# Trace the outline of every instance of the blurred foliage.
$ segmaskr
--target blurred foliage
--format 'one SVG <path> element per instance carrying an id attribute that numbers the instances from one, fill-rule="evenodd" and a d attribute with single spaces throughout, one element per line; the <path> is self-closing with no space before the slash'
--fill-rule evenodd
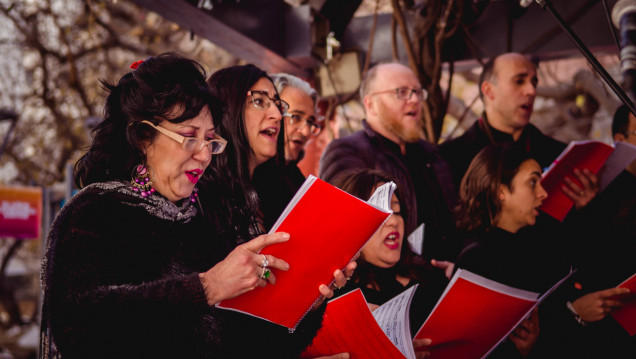
<path id="1" fill-rule="evenodd" d="M 98 80 L 105 79 L 115 83 L 127 70 L 131 62 L 166 51 L 178 51 L 201 62 L 211 71 L 239 61 L 205 40 L 192 35 L 187 31 L 155 14 L 128 1 L 54 0 L 26 0 L 18 1 L 0 0 L 0 53 L 4 54 L 0 66 L 0 108 L 18 112 L 19 119 L 0 161 L 0 183 L 13 183 L 47 186 L 63 180 L 66 163 L 75 159 L 88 142 L 87 120 L 94 123 L 102 114 L 104 94 Z M 5 120 L 0 125 L 0 135 L 3 139 L 9 127 Z"/>

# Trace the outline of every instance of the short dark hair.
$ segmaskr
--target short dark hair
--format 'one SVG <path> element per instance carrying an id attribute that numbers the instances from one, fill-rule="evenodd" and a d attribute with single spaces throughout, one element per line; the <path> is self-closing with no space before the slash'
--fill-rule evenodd
<path id="1" fill-rule="evenodd" d="M 494 70 L 495 60 L 496 62 L 497 57 L 493 57 L 484 64 L 480 75 L 478 84 L 479 88 L 479 92 L 482 102 L 484 102 L 484 95 L 481 88 L 484 82 L 488 81 L 492 83 L 496 83 L 496 74 Z"/>
<path id="2" fill-rule="evenodd" d="M 210 94 L 205 79 L 205 69 L 197 62 L 174 53 L 164 53 L 157 56 L 147 58 L 135 69 L 125 74 L 116 85 L 102 79 L 101 84 L 108 93 L 104 110 L 104 119 L 91 131 L 93 138 L 88 151 L 76 162 L 74 170 L 74 178 L 76 185 L 80 188 L 94 182 L 103 182 L 113 180 L 130 180 L 134 168 L 140 164 L 145 164 L 145 156 L 143 152 L 143 144 L 157 137 L 157 131 L 146 125 L 142 125 L 141 121 L 146 120 L 156 124 L 165 121 L 180 123 L 198 116 L 202 109 L 207 106 L 214 120 L 220 117 L 220 103 Z"/>
<path id="3" fill-rule="evenodd" d="M 480 99 L 484 102 L 485 98 L 483 93 L 481 89 L 483 83 L 487 81 L 496 84 L 497 80 L 496 62 L 501 56 L 506 54 L 501 54 L 491 58 L 483 65 L 478 84 L 479 88 Z M 529 58 L 529 60 L 536 68 L 538 65 L 538 58 Z"/>
<path id="4" fill-rule="evenodd" d="M 479 152 L 472 160 L 460 184 L 459 199 L 457 210 L 457 227 L 463 231 L 483 230 L 488 231 L 495 227 L 501 215 L 501 202 L 498 196 L 499 185 L 503 185 L 513 191 L 512 182 L 522 163 L 530 159 L 534 159 L 528 152 L 514 145 L 488 145 Z"/>
<path id="5" fill-rule="evenodd" d="M 623 104 L 617 108 L 614 114 L 612 124 L 612 136 L 613 136 L 619 133 L 623 133 L 627 131 L 629 127 L 629 117 L 630 111 L 628 107 Z"/>

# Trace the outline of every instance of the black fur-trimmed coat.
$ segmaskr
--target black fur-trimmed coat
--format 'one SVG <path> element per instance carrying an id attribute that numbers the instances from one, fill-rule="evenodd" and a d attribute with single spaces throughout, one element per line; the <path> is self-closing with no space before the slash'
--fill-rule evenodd
<path id="1" fill-rule="evenodd" d="M 221 239 L 208 221 L 204 221 L 187 199 L 177 206 L 157 193 L 148 200 L 131 191 L 126 183 L 108 182 L 89 186 L 76 195 L 59 213 L 51 228 L 42 276 L 45 293 L 42 326 L 49 329 L 52 340 L 63 358 L 190 358 L 295 357 L 309 344 L 320 325 L 324 309 L 312 312 L 303 320 L 294 334 L 289 334 L 287 329 L 256 318 L 211 307 L 207 303 L 198 273 L 206 271 L 224 258 L 233 248 L 233 241 Z"/>

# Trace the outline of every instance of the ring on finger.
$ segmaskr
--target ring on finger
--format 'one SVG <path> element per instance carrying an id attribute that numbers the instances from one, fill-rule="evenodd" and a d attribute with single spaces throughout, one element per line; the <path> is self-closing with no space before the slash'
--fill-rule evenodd
<path id="1" fill-rule="evenodd" d="M 261 267 L 264 268 L 268 267 L 269 263 L 269 262 L 266 255 L 263 254 L 263 259 L 261 263 Z"/>
<path id="2" fill-rule="evenodd" d="M 259 279 L 261 279 L 268 280 L 266 279 L 270 276 L 271 272 L 267 267 L 263 267 L 263 269 L 261 275 L 260 274 Z"/>

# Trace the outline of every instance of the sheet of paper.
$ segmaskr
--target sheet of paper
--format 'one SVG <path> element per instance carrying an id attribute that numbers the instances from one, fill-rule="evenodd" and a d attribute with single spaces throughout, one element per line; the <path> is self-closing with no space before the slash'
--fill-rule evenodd
<path id="1" fill-rule="evenodd" d="M 360 289 L 358 288 L 333 300 L 329 301 L 325 312 L 322 326 L 310 346 L 301 354 L 301 358 L 313 359 L 324 356 L 329 356 L 339 353 L 346 352 L 350 354 L 351 358 L 378 359 L 399 359 L 406 358 L 381 329 L 374 318 Z M 413 355 L 408 359 L 414 359 Z"/>
<path id="2" fill-rule="evenodd" d="M 385 303 L 372 312 L 375 319 L 386 335 L 407 358 L 414 358 L 415 356 L 410 333 L 409 310 L 413 296 L 418 285 L 415 285 Z"/>
<path id="3" fill-rule="evenodd" d="M 367 202 L 368 203 L 386 211 L 392 211 L 391 204 L 391 198 L 397 186 L 394 182 L 388 182 L 377 188 Z"/>
<path id="4" fill-rule="evenodd" d="M 407 240 L 410 245 L 412 250 L 418 255 L 422 255 L 423 242 L 424 240 L 425 223 L 421 223 L 407 238 Z"/>
<path id="5" fill-rule="evenodd" d="M 625 142 L 619 141 L 614 144 L 615 149 L 606 162 L 602 171 L 599 182 L 599 187 L 601 192 L 631 163 L 636 159 L 636 146 Z"/>

